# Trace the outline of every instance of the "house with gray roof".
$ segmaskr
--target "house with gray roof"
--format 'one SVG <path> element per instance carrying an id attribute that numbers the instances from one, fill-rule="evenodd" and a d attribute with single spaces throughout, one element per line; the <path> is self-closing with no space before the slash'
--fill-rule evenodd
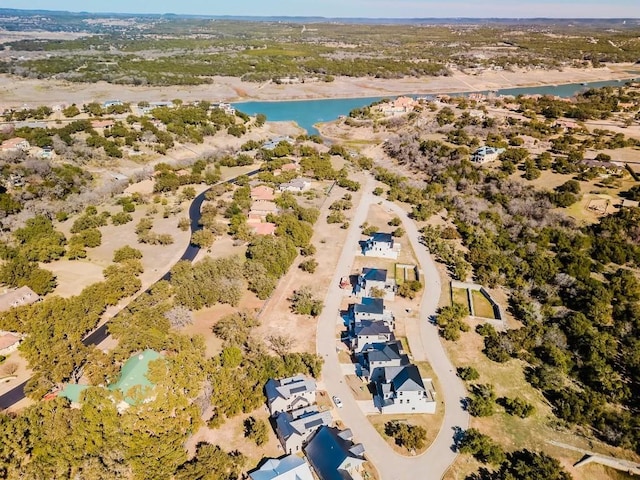
<path id="1" fill-rule="evenodd" d="M 265 386 L 265 392 L 270 413 L 273 416 L 281 412 L 288 412 L 315 404 L 317 387 L 316 382 L 312 378 L 301 375 L 280 379 L 270 379 Z"/>
<path id="2" fill-rule="evenodd" d="M 402 352 L 402 347 L 399 341 L 390 341 L 392 342 L 378 343 L 371 344 L 357 355 L 358 363 L 361 365 L 360 376 L 369 381 L 378 382 L 384 378 L 384 369 L 387 367 L 399 367 L 407 365 L 410 363 L 407 355 Z"/>
<path id="3" fill-rule="evenodd" d="M 395 296 L 396 283 L 394 279 L 387 280 L 387 269 L 367 268 L 363 268 L 361 276 L 359 274 L 354 290 L 354 294 L 358 295 L 362 294 L 365 297 L 373 297 L 372 293 L 375 289 L 383 294 L 382 298 L 386 300 L 394 300 Z"/>
<path id="4" fill-rule="evenodd" d="M 250 480 L 314 480 L 308 463 L 301 457 L 294 455 L 289 455 L 279 459 L 268 458 L 261 467 L 249 473 Z"/>
<path id="5" fill-rule="evenodd" d="M 316 405 L 288 412 L 279 413 L 276 419 L 276 434 L 285 452 L 291 454 L 300 452 L 307 441 L 321 426 L 329 426 L 332 422 L 331 412 L 328 410 L 321 413 Z"/>
<path id="6" fill-rule="evenodd" d="M 30 288 L 26 286 L 23 286 L 16 289 L 10 290 L 0 296 L 0 311 L 5 311 L 14 307 L 18 307 L 32 304 L 40 300 L 40 296 L 37 294 Z"/>
<path id="7" fill-rule="evenodd" d="M 395 319 L 393 313 L 385 307 L 383 298 L 363 297 L 359 303 L 350 305 L 351 322 L 354 326 L 364 321 L 379 321 L 384 323 L 392 329 L 394 328 Z"/>
<path id="8" fill-rule="evenodd" d="M 296 178 L 289 182 L 283 183 L 279 185 L 279 191 L 284 192 L 286 191 L 296 193 L 300 193 L 306 191 L 310 189 L 312 184 L 311 180 L 306 179 L 302 178 Z"/>
<path id="9" fill-rule="evenodd" d="M 351 347 L 354 353 L 358 353 L 371 347 L 372 345 L 391 341 L 395 339 L 392 330 L 388 325 L 381 321 L 365 320 L 354 325 L 351 334 Z"/>
<path id="10" fill-rule="evenodd" d="M 481 164 L 496 160 L 497 160 L 500 154 L 506 150 L 503 148 L 497 148 L 488 146 L 484 146 L 479 148 L 473 153 L 471 157 L 471 161 L 475 163 Z"/>
<path id="11" fill-rule="evenodd" d="M 360 477 L 359 473 L 365 460 L 364 455 L 364 445 L 353 443 L 353 435 L 351 430 L 341 430 L 331 427 L 321 427 L 304 448 L 304 452 L 313 469 L 320 480 L 352 480 Z"/>
<path id="12" fill-rule="evenodd" d="M 393 235 L 390 233 L 375 232 L 366 241 L 362 242 L 362 254 L 366 256 L 386 258 L 397 259 L 400 251 L 400 244 L 394 241 Z"/>
<path id="13" fill-rule="evenodd" d="M 421 376 L 417 366 L 410 364 L 405 366 L 391 367 L 385 367 L 381 378 L 376 384 L 376 394 L 374 398 L 374 403 L 381 413 L 386 414 L 427 413 L 434 414 L 436 409 L 435 392 L 431 380 L 427 381 L 427 387 Z"/>

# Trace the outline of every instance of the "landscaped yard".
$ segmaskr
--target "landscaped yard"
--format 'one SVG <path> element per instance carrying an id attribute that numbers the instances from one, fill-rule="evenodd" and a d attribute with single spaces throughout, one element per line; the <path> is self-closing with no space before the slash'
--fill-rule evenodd
<path id="1" fill-rule="evenodd" d="M 417 280 L 416 276 L 415 267 L 411 268 L 404 266 L 406 264 L 395 264 L 395 277 L 397 285 L 401 285 L 405 282 L 409 282 Z"/>
<path id="2" fill-rule="evenodd" d="M 406 448 L 396 445 L 395 440 L 385 434 L 385 424 L 388 422 L 398 421 L 412 425 L 420 426 L 426 429 L 427 434 L 424 448 L 415 452 L 418 455 L 424 452 L 431 444 L 435 439 L 439 431 L 444 415 L 444 409 L 439 405 L 435 415 L 421 414 L 387 415 L 375 415 L 367 416 L 370 422 L 386 442 L 399 454 L 408 456 L 412 454 Z"/>
<path id="3" fill-rule="evenodd" d="M 452 288 L 452 302 L 467 306 L 468 309 L 469 307 L 468 301 L 467 290 L 466 289 L 456 288 Z"/>
<path id="4" fill-rule="evenodd" d="M 493 307 L 490 302 L 481 292 L 477 290 L 472 290 L 472 299 L 474 308 L 475 316 L 479 317 L 495 319 L 495 315 Z"/>

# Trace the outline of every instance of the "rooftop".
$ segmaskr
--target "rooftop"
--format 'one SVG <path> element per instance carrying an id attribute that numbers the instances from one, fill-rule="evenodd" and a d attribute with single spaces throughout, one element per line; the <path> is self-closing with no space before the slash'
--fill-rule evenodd
<path id="1" fill-rule="evenodd" d="M 377 232 L 371 235 L 371 239 L 375 242 L 385 243 L 389 243 L 393 244 L 393 237 L 391 233 L 387 233 Z"/>
<path id="2" fill-rule="evenodd" d="M 0 311 L 6 311 L 13 307 L 19 307 L 17 306 L 28 305 L 36 302 L 41 298 L 36 293 L 27 286 L 23 286 L 14 290 L 12 290 L 0 296 Z"/>
<path id="3" fill-rule="evenodd" d="M 347 459 L 351 459 L 350 463 L 355 466 L 364 462 L 364 449 L 361 444 L 355 445 L 352 441 L 352 434 L 350 430 L 341 431 L 336 428 L 326 427 L 321 427 L 308 443 L 304 450 L 318 477 L 322 480 L 344 480 L 343 472 L 341 469 Z"/>
<path id="4" fill-rule="evenodd" d="M 360 304 L 354 304 L 353 308 L 355 313 L 380 314 L 384 314 L 384 300 L 381 298 L 363 297 Z"/>
<path id="5" fill-rule="evenodd" d="M 274 459 L 270 458 L 258 469 L 249 474 L 250 480 L 313 480 L 312 474 L 306 461 L 295 455 L 291 455 L 278 459 Z"/>
<path id="6" fill-rule="evenodd" d="M 386 282 L 387 276 L 387 269 L 367 268 L 363 268 L 362 277 L 366 280 Z"/>

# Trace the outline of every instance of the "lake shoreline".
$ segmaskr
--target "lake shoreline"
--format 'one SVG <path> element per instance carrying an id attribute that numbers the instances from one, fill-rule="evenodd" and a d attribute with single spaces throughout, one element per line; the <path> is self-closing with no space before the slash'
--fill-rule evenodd
<path id="1" fill-rule="evenodd" d="M 623 80 L 640 76 L 640 66 L 628 63 L 609 65 L 603 68 L 566 68 L 562 70 L 524 70 L 508 71 L 492 70 L 472 75 L 459 71 L 454 71 L 451 76 L 414 78 L 388 79 L 340 77 L 329 83 L 320 81 L 281 85 L 269 81 L 261 84 L 244 82 L 234 77 L 213 77 L 213 83 L 193 86 L 139 86 L 110 84 L 105 82 L 87 83 L 75 83 L 54 79 L 26 79 L 5 74 L 0 75 L 0 108 L 22 108 L 43 105 L 100 102 L 117 99 L 126 102 L 183 100 L 188 101 L 204 100 L 240 103 L 255 101 L 268 102 L 395 97 L 401 95 L 431 95 L 445 93 L 463 93 L 593 82 Z"/>

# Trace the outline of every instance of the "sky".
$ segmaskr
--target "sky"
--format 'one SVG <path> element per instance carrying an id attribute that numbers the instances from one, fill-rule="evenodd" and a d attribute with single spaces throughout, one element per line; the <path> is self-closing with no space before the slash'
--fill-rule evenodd
<path id="1" fill-rule="evenodd" d="M 373 18 L 412 18 L 473 17 L 526 18 L 535 17 L 558 18 L 640 18 L 640 0 L 470 0 L 464 1 L 454 0 L 287 0 L 181 0 L 72 0 L 0 0 L 0 8 L 35 9 L 125 13 L 164 13 L 212 15 L 285 16 L 362 17 Z"/>

